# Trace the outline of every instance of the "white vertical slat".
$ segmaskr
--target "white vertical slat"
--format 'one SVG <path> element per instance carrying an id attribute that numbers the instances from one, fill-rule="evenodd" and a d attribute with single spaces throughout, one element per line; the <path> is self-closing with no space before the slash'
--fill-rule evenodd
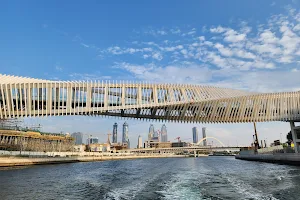
<path id="1" fill-rule="evenodd" d="M 33 103 L 32 102 L 32 92 L 33 94 L 32 89 L 33 86 L 32 83 L 29 82 L 27 85 L 28 89 L 27 87 L 27 94 L 28 92 L 27 96 L 28 102 L 27 101 L 28 110 L 28 114 L 31 118 L 32 114 L 32 107 Z"/>
<path id="2" fill-rule="evenodd" d="M 40 112 L 40 83 L 35 84 L 37 85 L 37 115 L 39 118 Z"/>
<path id="3" fill-rule="evenodd" d="M 78 81 L 77 84 L 78 88 L 77 86 L 77 115 L 81 114 L 80 113 L 80 103 L 81 99 L 80 101 L 81 97 L 81 91 L 80 93 L 81 89 L 80 81 Z"/>
<path id="4" fill-rule="evenodd" d="M 57 92 L 56 94 L 57 88 L 56 90 L 57 85 L 56 82 L 54 82 L 53 93 L 52 97 L 53 101 L 53 116 L 56 116 L 56 100 Z"/>
<path id="5" fill-rule="evenodd" d="M 0 115 L 1 119 L 8 117 L 6 115 L 6 110 L 5 99 L 3 90 L 3 86 L 0 82 L 0 89 L 2 100 L 1 98 L 0 104 L 1 102 L 0 109 Z"/>
<path id="6" fill-rule="evenodd" d="M 44 98 L 44 85 L 45 84 L 41 83 L 41 99 L 40 100 L 42 105 L 41 106 L 41 116 L 45 115 L 44 114 L 44 109 L 43 111 L 44 107 L 44 102 L 43 104 Z"/>
<path id="7" fill-rule="evenodd" d="M 79 86 L 77 81 L 75 82 L 74 83 L 75 88 L 74 91 L 75 89 L 74 94 L 74 115 L 78 115 L 79 113 L 79 100 L 78 89 L 79 91 L 78 86 Z"/>
<path id="8" fill-rule="evenodd" d="M 57 115 L 60 116 L 61 114 L 61 105 L 60 107 L 61 99 L 61 82 L 58 82 L 58 98 L 57 99 L 58 103 L 57 101 L 58 105 L 58 110 L 57 108 L 58 112 Z"/>
<path id="9" fill-rule="evenodd" d="M 64 102 L 65 104 L 65 84 L 64 80 L 61 84 L 61 105 L 62 103 L 61 110 L 61 115 L 64 116 L 65 112 L 64 108 L 65 110 Z"/>
<path id="10" fill-rule="evenodd" d="M 24 99 L 22 92 L 23 90 L 25 95 L 25 89 L 23 88 L 24 87 L 24 83 L 19 83 L 20 98 L 20 116 L 23 117 L 25 113 L 25 108 L 23 111 L 23 97 Z M 23 85 L 23 87 L 21 86 Z"/>
<path id="11" fill-rule="evenodd" d="M 79 82 L 81 83 L 81 96 L 80 94 L 81 98 L 80 97 L 81 105 L 81 115 L 85 114 L 84 113 L 84 105 L 83 107 L 84 103 L 84 92 L 85 94 L 84 90 L 85 92 L 84 85 L 84 81 Z"/>
<path id="12" fill-rule="evenodd" d="M 122 101 L 121 99 L 122 105 L 122 109 L 125 109 L 126 104 L 125 106 L 126 102 L 126 88 L 124 80 L 123 79 L 122 88 L 122 99 L 121 97 Z"/>
<path id="13" fill-rule="evenodd" d="M 100 88 L 100 84 L 98 80 L 97 85 L 97 94 L 95 99 L 97 99 L 95 101 L 97 102 L 96 111 L 98 115 L 99 109 L 99 94 L 100 90 L 99 92 Z M 102 86 L 101 89 L 102 91 Z"/>
<path id="14" fill-rule="evenodd" d="M 96 100 L 95 95 L 96 81 L 96 79 L 93 84 L 92 91 L 92 99 L 93 107 L 92 112 L 94 116 L 95 108 L 96 103 L 95 105 Z"/>
<path id="15" fill-rule="evenodd" d="M 9 86 L 10 89 L 9 94 L 10 101 L 9 101 L 11 106 L 10 107 L 12 112 L 12 116 L 15 117 L 15 114 L 14 109 L 15 111 L 13 101 L 13 96 L 12 83 L 10 83 Z M 11 119 L 11 114 L 10 117 Z"/>
<path id="16" fill-rule="evenodd" d="M 17 85 L 19 84 L 15 83 L 14 84 L 14 89 L 15 99 L 15 103 L 16 117 L 19 117 L 19 103 L 18 92 L 19 94 L 18 90 L 18 86 Z"/>

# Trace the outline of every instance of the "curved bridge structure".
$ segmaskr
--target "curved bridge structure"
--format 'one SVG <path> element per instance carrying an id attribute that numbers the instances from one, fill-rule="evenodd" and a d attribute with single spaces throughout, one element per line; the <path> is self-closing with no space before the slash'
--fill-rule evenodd
<path id="1" fill-rule="evenodd" d="M 204 140 L 209 139 L 213 139 L 217 141 L 218 143 L 222 145 L 222 147 L 225 147 L 224 143 L 220 141 L 220 140 L 216 138 L 211 136 L 207 136 L 207 137 L 201 139 L 194 145 L 198 145 L 199 146 Z"/>
<path id="2" fill-rule="evenodd" d="M 27 117 L 54 116 L 67 115 L 100 115 L 144 119 L 150 119 L 166 121 L 185 122 L 206 122 L 225 123 L 248 122 L 277 121 L 300 121 L 300 92 L 269 93 L 265 94 L 257 93 L 253 93 L 237 90 L 207 86 L 175 84 L 161 84 L 139 83 L 119 81 L 106 82 L 62 81 L 53 81 L 19 77 L 0 74 L 0 119 Z"/>

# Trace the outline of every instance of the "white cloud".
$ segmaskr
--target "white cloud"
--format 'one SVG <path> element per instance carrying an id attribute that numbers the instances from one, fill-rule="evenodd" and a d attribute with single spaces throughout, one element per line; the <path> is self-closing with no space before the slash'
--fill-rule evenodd
<path id="1" fill-rule="evenodd" d="M 154 54 L 153 52 L 152 58 L 160 61 L 161 59 L 162 61 L 163 57 L 161 53 L 157 52 L 155 52 Z"/>
<path id="2" fill-rule="evenodd" d="M 118 46 L 112 46 L 114 47 L 110 47 L 105 51 L 114 55 L 131 54 L 147 52 L 151 52 L 153 49 L 148 47 L 142 48 L 122 48 Z"/>
<path id="3" fill-rule="evenodd" d="M 239 42 L 245 40 L 246 36 L 246 34 L 242 33 L 241 34 L 236 31 L 232 30 L 234 29 L 231 29 L 227 30 L 224 34 L 225 37 L 224 38 L 225 41 L 230 42 Z"/>
<path id="4" fill-rule="evenodd" d="M 220 26 L 219 26 L 215 28 L 211 28 L 210 31 L 210 32 L 215 33 L 224 33 L 227 29 Z"/>
<path id="5" fill-rule="evenodd" d="M 159 82 L 182 83 L 196 83 L 207 82 L 211 77 L 211 73 L 206 66 L 202 66 L 191 64 L 187 66 L 174 66 L 170 65 L 165 67 L 162 67 L 151 64 L 141 65 L 137 65 L 126 63 L 116 63 L 115 67 L 123 69 L 129 72 L 136 78 L 140 80 L 152 81 Z"/>
<path id="6" fill-rule="evenodd" d="M 160 35 L 167 35 L 167 32 L 163 30 L 161 30 L 156 32 Z"/>
<path id="7" fill-rule="evenodd" d="M 180 34 L 181 32 L 182 31 L 178 28 L 176 29 L 172 29 L 169 31 L 173 34 Z"/>
<path id="8" fill-rule="evenodd" d="M 216 47 L 221 54 L 222 55 L 228 57 L 233 55 L 233 53 L 230 49 L 226 48 L 221 44 L 220 43 L 216 43 L 215 45 L 215 49 Z"/>
<path id="9" fill-rule="evenodd" d="M 180 52 L 184 55 L 185 55 L 189 52 L 185 49 L 182 49 Z"/>
<path id="10" fill-rule="evenodd" d="M 300 79 L 298 78 L 300 75 L 300 70 L 296 69 L 275 71 L 267 71 L 259 70 L 248 72 L 250 71 L 242 71 L 228 67 L 227 65 L 231 65 L 233 63 L 242 67 L 247 68 L 249 64 L 268 65 L 268 63 L 255 63 L 241 62 L 238 60 L 218 60 L 217 58 L 213 58 L 218 65 L 223 66 L 221 70 L 214 69 L 216 70 L 209 69 L 207 65 L 199 65 L 189 62 L 182 62 L 181 65 L 169 65 L 164 67 L 151 64 L 139 65 L 127 63 L 116 63 L 115 67 L 126 70 L 128 72 L 135 78 L 141 80 L 161 82 L 184 83 L 191 83 L 195 84 L 212 85 L 229 88 L 240 89 L 257 92 L 267 92 L 290 91 L 295 91 L 300 90 Z M 272 68 L 272 65 L 267 67 Z"/>
<path id="11" fill-rule="evenodd" d="M 150 55 L 145 54 L 144 53 L 143 58 L 146 59 L 150 57 Z"/>
<path id="12" fill-rule="evenodd" d="M 199 39 L 201 41 L 205 41 L 205 36 L 200 36 Z"/>
<path id="13" fill-rule="evenodd" d="M 293 30 L 297 32 L 298 31 L 300 31 L 300 24 L 296 24 L 298 25 L 294 26 Z"/>
<path id="14" fill-rule="evenodd" d="M 191 31 L 186 34 L 188 35 L 193 35 L 197 32 L 195 31 Z"/>

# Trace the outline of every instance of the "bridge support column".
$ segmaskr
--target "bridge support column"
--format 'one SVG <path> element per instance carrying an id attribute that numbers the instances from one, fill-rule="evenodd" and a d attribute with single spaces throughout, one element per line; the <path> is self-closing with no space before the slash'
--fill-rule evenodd
<path id="1" fill-rule="evenodd" d="M 194 157 L 197 157 L 196 151 L 194 149 Z"/>
<path id="2" fill-rule="evenodd" d="M 292 136 L 294 144 L 295 153 L 299 153 L 300 139 L 300 127 L 296 127 L 294 121 L 290 121 L 290 124 Z M 298 137 L 299 134 L 299 139 Z"/>

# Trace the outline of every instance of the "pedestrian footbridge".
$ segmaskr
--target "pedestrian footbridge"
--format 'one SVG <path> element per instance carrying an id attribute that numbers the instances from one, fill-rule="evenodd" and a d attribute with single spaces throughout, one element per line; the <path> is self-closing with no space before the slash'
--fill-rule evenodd
<path id="1" fill-rule="evenodd" d="M 262 93 L 254 93 L 245 91 L 207 86 L 180 84 L 155 84 L 144 82 L 139 83 L 127 81 L 55 81 L 5 75 L 0 75 L 0 119 L 27 117 L 56 116 L 68 115 L 111 116 L 141 119 L 151 119 L 164 121 L 185 122 L 202 122 L 225 123 L 248 122 L 283 121 L 300 121 L 300 92 Z"/>

